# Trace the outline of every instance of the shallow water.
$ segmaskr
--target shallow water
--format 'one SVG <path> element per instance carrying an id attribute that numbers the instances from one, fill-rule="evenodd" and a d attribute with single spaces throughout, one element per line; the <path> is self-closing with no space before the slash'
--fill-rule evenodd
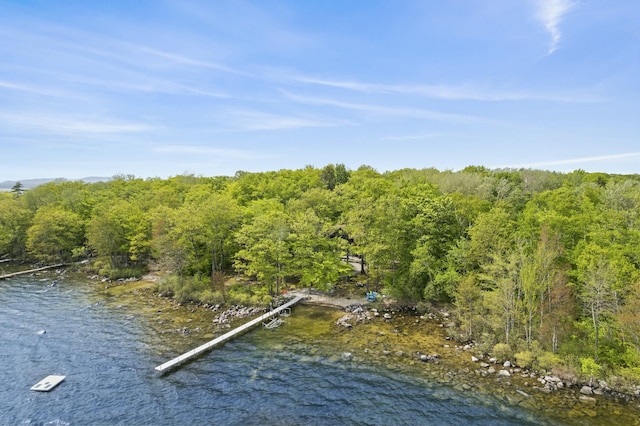
<path id="1" fill-rule="evenodd" d="M 168 303 L 154 300 L 152 306 L 142 298 L 115 296 L 96 290 L 96 285 L 83 278 L 49 273 L 0 281 L 0 424 L 59 425 L 111 424 L 134 425 L 214 424 L 231 425 L 416 425 L 433 424 L 466 425 L 555 424 L 565 423 L 541 415 L 538 410 L 505 404 L 503 400 L 484 394 L 465 392 L 421 376 L 359 360 L 345 361 L 327 339 L 337 313 L 331 310 L 299 306 L 281 328 L 275 330 L 257 329 L 167 374 L 157 375 L 153 367 L 213 337 L 212 313 L 179 309 Z M 28 390 L 31 386 L 49 374 L 65 374 L 67 379 L 51 392 L 41 393 Z M 186 335 L 180 332 L 185 327 L 192 331 Z"/>

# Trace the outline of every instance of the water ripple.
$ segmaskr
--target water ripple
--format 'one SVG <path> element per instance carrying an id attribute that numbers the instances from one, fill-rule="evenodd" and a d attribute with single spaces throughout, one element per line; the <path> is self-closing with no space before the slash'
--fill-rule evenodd
<path id="1" fill-rule="evenodd" d="M 420 425 L 424 424 L 473 425 L 545 424 L 530 413 L 477 398 L 393 372 L 382 371 L 366 365 L 342 362 L 339 356 L 325 357 L 316 354 L 298 339 L 290 347 L 278 341 L 278 334 L 257 332 L 243 336 L 169 374 L 160 376 L 153 373 L 153 367 L 175 352 L 174 334 L 157 332 L 134 320 L 134 313 L 121 306 L 113 309 L 92 297 L 84 282 L 65 278 L 55 287 L 46 287 L 47 283 L 26 278 L 6 283 L 0 293 L 0 341 L 3 345 L 0 360 L 0 380 L 6 385 L 0 389 L 0 424 L 58 425 L 79 424 L 133 425 L 144 424 L 303 425 Z M 67 375 L 67 379 L 50 393 L 34 393 L 28 388 L 45 376 L 54 373 Z M 46 330 L 46 334 L 36 335 L 37 330 Z"/>

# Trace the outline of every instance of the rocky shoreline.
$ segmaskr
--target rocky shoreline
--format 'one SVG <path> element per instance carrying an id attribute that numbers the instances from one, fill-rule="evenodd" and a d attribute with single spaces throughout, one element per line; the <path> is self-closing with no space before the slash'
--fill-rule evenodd
<path id="1" fill-rule="evenodd" d="M 473 342 L 456 342 L 445 332 L 450 324 L 449 314 L 443 311 L 420 316 L 412 308 L 369 304 L 362 298 L 337 298 L 305 290 L 284 296 L 303 295 L 307 297 L 303 304 L 328 308 L 328 315 L 334 319 L 325 340 L 306 342 L 313 347 L 318 345 L 338 351 L 335 357 L 342 362 L 362 362 L 382 365 L 386 368 L 402 370 L 414 375 L 416 371 L 429 380 L 477 395 L 490 395 L 503 399 L 507 404 L 518 405 L 555 414 L 562 412 L 572 419 L 601 416 L 603 412 L 616 413 L 640 420 L 640 388 L 628 389 L 617 389 L 602 381 L 590 383 L 544 371 L 535 371 L 520 367 L 512 360 L 501 360 L 480 352 Z M 208 321 L 218 334 L 266 311 L 264 307 L 229 306 L 198 304 L 179 306 L 187 312 L 215 313 Z M 193 324 L 166 331 L 178 331 L 185 335 L 192 333 L 208 333 L 206 327 L 192 328 Z M 136 283 L 117 283 L 135 289 Z M 176 310 L 179 305 L 173 302 Z"/>
<path id="2" fill-rule="evenodd" d="M 614 389 L 602 380 L 587 382 L 581 381 L 573 375 L 560 375 L 547 371 L 538 371 L 518 366 L 513 359 L 501 360 L 488 354 L 480 354 L 473 342 L 453 342 L 449 336 L 442 335 L 441 351 L 416 351 L 411 358 L 419 362 L 444 365 L 450 371 L 444 372 L 445 377 L 458 379 L 462 388 L 466 390 L 473 388 L 468 379 L 476 380 L 478 378 L 493 379 L 507 388 L 515 388 L 515 392 L 524 398 L 528 398 L 534 393 L 546 395 L 563 392 L 583 403 L 596 405 L 598 397 L 608 398 L 616 402 L 636 404 L 636 408 L 640 408 L 640 385 L 629 389 Z M 377 320 L 392 324 L 401 316 L 406 322 L 407 317 L 415 323 L 430 322 L 433 327 L 444 329 L 449 325 L 449 314 L 444 311 L 438 313 L 419 316 L 410 310 L 390 307 L 380 310 L 357 303 L 342 307 L 345 313 L 335 323 L 340 328 L 357 332 L 358 325 Z M 385 356 L 404 357 L 405 353 L 391 349 L 383 349 L 379 352 Z M 445 362 L 444 351 L 448 351 L 449 362 Z M 390 331 L 401 332 L 396 326 Z M 348 358 L 354 358 L 351 353 Z M 371 349 L 365 351 L 370 354 Z"/>

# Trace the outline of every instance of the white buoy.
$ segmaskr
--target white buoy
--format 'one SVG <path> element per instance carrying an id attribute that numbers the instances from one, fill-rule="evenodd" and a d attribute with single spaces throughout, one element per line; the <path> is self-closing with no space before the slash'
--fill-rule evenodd
<path id="1" fill-rule="evenodd" d="M 66 378 L 66 376 L 56 375 L 49 375 L 33 386 L 29 389 L 36 391 L 48 392 L 54 388 Z"/>

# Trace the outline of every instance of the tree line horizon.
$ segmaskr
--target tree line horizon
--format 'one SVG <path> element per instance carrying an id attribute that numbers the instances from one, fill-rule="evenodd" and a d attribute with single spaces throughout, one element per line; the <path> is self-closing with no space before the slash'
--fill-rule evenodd
<path id="1" fill-rule="evenodd" d="M 459 340 L 475 340 L 489 352 L 499 349 L 541 368 L 564 364 L 592 377 L 607 375 L 640 383 L 640 244 L 640 175 L 622 175 L 576 171 L 566 173 L 527 169 L 492 169 L 473 165 L 456 172 L 433 169 L 403 169 L 381 173 L 366 165 L 352 171 L 342 164 L 265 172 L 238 172 L 233 176 L 206 177 L 190 175 L 143 179 L 120 174 L 105 182 L 55 181 L 25 191 L 17 184 L 13 192 L 0 193 L 0 256 L 39 262 L 66 262 L 91 256 L 99 273 L 113 277 L 142 270 L 152 261 L 171 273 L 158 290 L 181 302 L 242 300 L 249 303 L 267 303 L 271 296 L 292 285 L 327 290 L 354 272 L 342 259 L 350 255 L 361 257 L 368 268 L 359 279 L 391 298 L 426 309 L 430 306 L 450 306 L 454 314 L 454 336 Z M 251 288 L 224 288 L 225 277 L 236 274 L 250 277 L 258 283 Z"/>

